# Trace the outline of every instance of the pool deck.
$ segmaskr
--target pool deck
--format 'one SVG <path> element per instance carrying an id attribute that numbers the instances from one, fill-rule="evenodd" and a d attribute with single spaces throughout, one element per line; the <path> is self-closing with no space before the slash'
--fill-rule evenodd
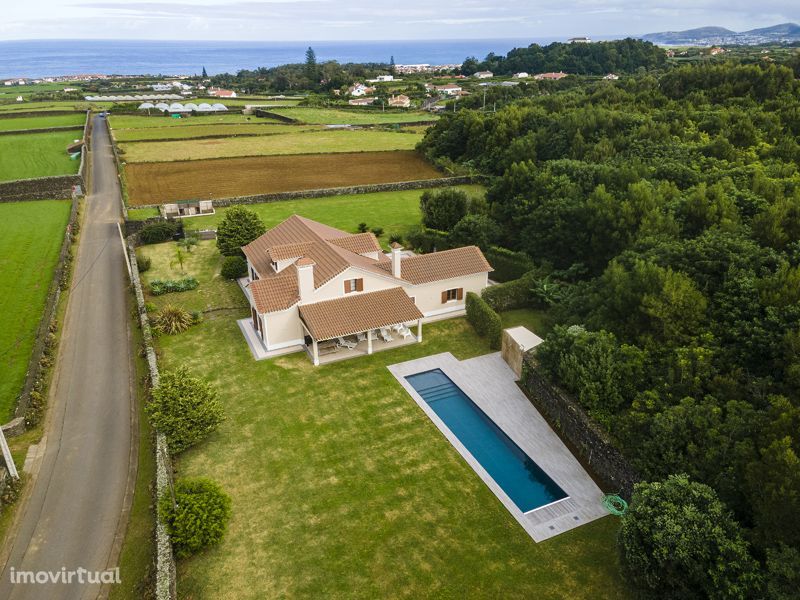
<path id="1" fill-rule="evenodd" d="M 443 353 L 389 366 L 388 369 L 531 537 L 539 542 L 609 514 L 602 506 L 603 493 L 541 415 L 517 386 L 515 374 L 497 352 L 459 362 L 451 353 Z M 439 368 L 457 385 L 535 462 L 568 494 L 567 498 L 526 513 L 521 511 L 406 380 L 406 376 Z"/>

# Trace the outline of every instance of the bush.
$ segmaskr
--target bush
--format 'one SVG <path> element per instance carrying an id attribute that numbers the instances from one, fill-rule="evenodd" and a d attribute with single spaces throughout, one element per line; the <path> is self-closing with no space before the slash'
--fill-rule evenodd
<path id="1" fill-rule="evenodd" d="M 422 214 L 422 222 L 427 227 L 447 231 L 451 230 L 462 218 L 466 216 L 469 200 L 467 194 L 462 190 L 451 188 L 447 188 L 437 191 L 427 190 L 420 197 L 420 207 Z"/>
<path id="2" fill-rule="evenodd" d="M 381 237 L 384 231 L 383 228 L 379 227 L 375 227 L 370 230 L 376 237 Z"/>
<path id="3" fill-rule="evenodd" d="M 197 280 L 193 277 L 189 276 L 176 280 L 169 280 L 155 279 L 150 282 L 150 288 L 151 294 L 155 296 L 162 295 L 167 293 L 189 291 L 197 288 L 199 284 Z"/>
<path id="4" fill-rule="evenodd" d="M 231 500 L 218 484 L 206 478 L 179 479 L 174 486 L 174 505 L 170 495 L 166 494 L 160 499 L 159 507 L 171 539 L 177 557 L 182 558 L 190 556 L 204 549 L 219 543 L 223 537 L 231 511 Z"/>
<path id="5" fill-rule="evenodd" d="M 194 322 L 192 315 L 187 311 L 182 308 L 171 305 L 166 305 L 162 310 L 155 315 L 153 319 L 153 326 L 155 330 L 161 333 L 172 335 L 186 331 Z"/>
<path id="6" fill-rule="evenodd" d="M 403 241 L 403 237 L 399 234 L 390 234 L 388 240 L 390 244 L 395 243 L 401 244 L 402 246 Z"/>
<path id="7" fill-rule="evenodd" d="M 248 271 L 247 262 L 245 258 L 241 256 L 227 256 L 223 261 L 221 269 L 221 275 L 227 279 L 235 280 L 245 276 Z"/>
<path id="8" fill-rule="evenodd" d="M 515 280 L 523 276 L 534 268 L 534 264 L 530 257 L 526 254 L 521 252 L 515 252 L 501 247 L 491 246 L 484 252 L 488 261 L 492 266 L 494 270 L 491 274 L 491 277 L 494 281 L 503 282 Z"/>
<path id="9" fill-rule="evenodd" d="M 496 311 L 500 312 L 513 309 L 529 307 L 532 301 L 532 296 L 531 289 L 536 279 L 534 272 L 529 272 L 518 279 L 495 285 L 485 288 L 482 293 L 482 298 L 486 302 Z"/>
<path id="10" fill-rule="evenodd" d="M 686 475 L 674 475 L 662 482 L 636 484 L 630 508 L 623 517 L 618 539 L 623 571 L 630 582 L 646 597 L 677 599 L 708 598 L 757 598 L 758 578 L 755 563 L 748 553 L 748 545 L 743 538 L 739 526 L 712 488 L 706 485 L 690 481 Z"/>
<path id="11" fill-rule="evenodd" d="M 495 350 L 500 349 L 502 341 L 502 322 L 500 316 L 479 296 L 472 292 L 468 292 L 466 299 L 466 311 L 467 319 L 474 328 L 477 334 L 482 337 L 487 337 L 491 348 Z"/>
<path id="12" fill-rule="evenodd" d="M 449 237 L 451 245 L 456 246 L 461 246 L 474 245 L 478 246 L 483 250 L 487 250 L 491 244 L 499 238 L 501 232 L 497 223 L 488 216 L 476 214 L 471 214 L 464 217 L 456 223 L 451 232 Z"/>
<path id="13" fill-rule="evenodd" d="M 220 253 L 226 256 L 243 256 L 241 248 L 262 235 L 266 230 L 266 226 L 258 215 L 253 211 L 242 206 L 234 205 L 227 210 L 224 217 L 218 226 L 216 243 Z"/>
<path id="14" fill-rule="evenodd" d="M 428 253 L 438 250 L 442 250 L 450 248 L 447 232 L 430 229 L 422 227 L 411 230 L 407 235 L 406 238 L 411 248 L 419 252 Z"/>
<path id="15" fill-rule="evenodd" d="M 163 242 L 171 239 L 179 231 L 180 225 L 173 221 L 161 221 L 145 225 L 139 232 L 139 238 L 142 244 L 150 244 Z"/>
<path id="16" fill-rule="evenodd" d="M 159 385 L 153 389 L 151 401 L 146 405 L 145 409 L 153 426 L 159 431 L 165 434 L 171 453 L 176 454 L 197 443 L 212 433 L 224 419 L 222 406 L 215 391 L 205 381 L 190 376 L 184 366 L 171 371 L 166 371 L 161 374 Z"/>
<path id="17" fill-rule="evenodd" d="M 139 273 L 143 273 L 149 271 L 152 265 L 152 261 L 150 257 L 141 255 L 138 252 L 136 255 L 136 260 L 138 268 Z"/>

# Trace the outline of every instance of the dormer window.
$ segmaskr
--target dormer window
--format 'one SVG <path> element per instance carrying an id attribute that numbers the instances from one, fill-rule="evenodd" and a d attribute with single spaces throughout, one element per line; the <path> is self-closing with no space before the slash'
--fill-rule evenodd
<path id="1" fill-rule="evenodd" d="M 347 293 L 358 292 L 363 291 L 363 278 L 356 278 L 354 279 L 349 279 L 344 281 L 344 292 Z"/>

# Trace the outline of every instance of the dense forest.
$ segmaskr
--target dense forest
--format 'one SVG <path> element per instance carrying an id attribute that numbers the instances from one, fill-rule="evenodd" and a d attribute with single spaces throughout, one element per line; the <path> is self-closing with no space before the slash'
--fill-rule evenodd
<path id="1" fill-rule="evenodd" d="M 496 244 L 527 253 L 536 265 L 537 297 L 559 323 L 538 352 L 539 363 L 548 375 L 574 395 L 596 421 L 604 426 L 645 481 L 663 481 L 677 473 L 709 486 L 735 518 L 729 553 L 708 551 L 728 573 L 704 591 L 698 583 L 689 596 L 686 587 L 672 597 L 795 597 L 800 583 L 800 229 L 800 84 L 797 58 L 789 66 L 724 64 L 675 68 L 658 78 L 645 74 L 615 82 L 595 82 L 542 94 L 535 90 L 514 92 L 495 113 L 465 109 L 441 119 L 420 145 L 432 160 L 458 164 L 490 176 L 486 229 Z M 514 62 L 507 70 L 569 69 L 568 64 Z M 478 65 L 503 72 L 516 53 L 501 61 Z M 671 478 L 672 486 L 687 486 L 686 480 Z"/>
<path id="2" fill-rule="evenodd" d="M 497 75 L 509 75 L 520 72 L 534 73 L 563 71 L 571 74 L 586 75 L 603 75 L 615 72 L 631 73 L 641 69 L 649 70 L 662 67 L 666 64 L 666 56 L 664 50 L 649 42 L 631 39 L 591 43 L 555 43 L 545 46 L 533 44 L 525 48 L 515 48 L 505 56 L 490 54 L 481 62 L 473 57 L 467 58 L 462 65 L 461 72 L 466 75 L 470 75 L 477 71 L 488 70 Z"/>

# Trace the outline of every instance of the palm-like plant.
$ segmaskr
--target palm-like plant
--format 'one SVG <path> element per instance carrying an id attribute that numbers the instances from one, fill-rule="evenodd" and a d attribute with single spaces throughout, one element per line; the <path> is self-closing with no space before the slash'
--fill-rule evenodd
<path id="1" fill-rule="evenodd" d="M 154 328 L 161 333 L 172 335 L 185 331 L 193 324 L 194 320 L 193 316 L 187 311 L 180 307 L 169 304 L 161 309 L 154 317 Z"/>

